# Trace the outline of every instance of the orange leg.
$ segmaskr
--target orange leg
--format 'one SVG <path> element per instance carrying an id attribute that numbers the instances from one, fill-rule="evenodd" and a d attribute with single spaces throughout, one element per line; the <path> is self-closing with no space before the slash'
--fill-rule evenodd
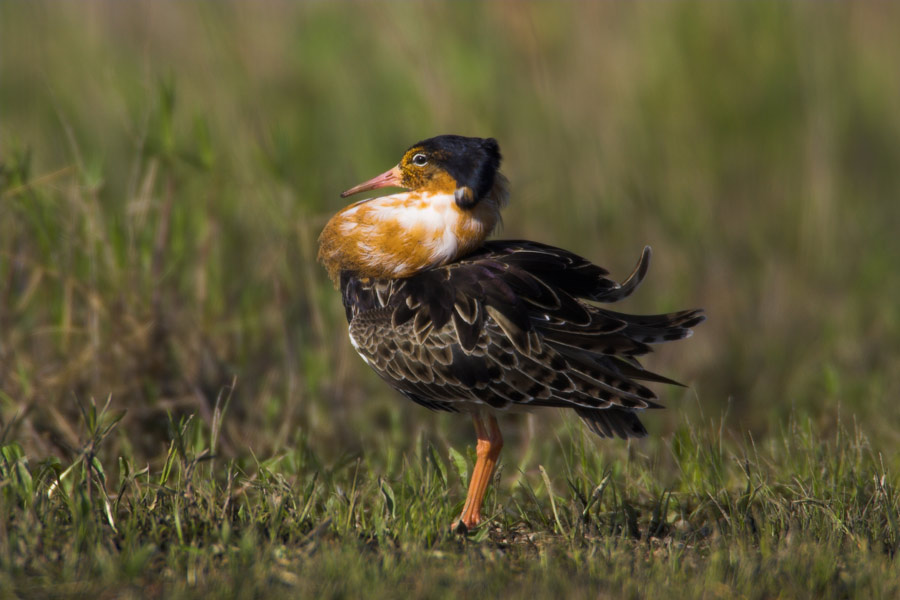
<path id="1" fill-rule="evenodd" d="M 496 420 L 492 415 L 484 415 L 476 412 L 473 417 L 477 438 L 476 454 L 477 460 L 470 481 L 466 501 L 460 517 L 451 526 L 451 530 L 462 533 L 477 526 L 482 520 L 481 509 L 486 490 L 493 476 L 503 444 L 502 436 Z"/>

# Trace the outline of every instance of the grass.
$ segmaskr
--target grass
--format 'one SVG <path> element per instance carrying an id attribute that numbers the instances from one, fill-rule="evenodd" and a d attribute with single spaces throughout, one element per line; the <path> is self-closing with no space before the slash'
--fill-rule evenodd
<path id="1" fill-rule="evenodd" d="M 634 447 L 599 452 L 579 429 L 562 427 L 555 442 L 537 442 L 548 462 L 516 474 L 517 484 L 488 499 L 489 523 L 464 540 L 446 527 L 460 509 L 465 472 L 472 460 L 447 460 L 424 436 L 392 466 L 376 453 L 328 463 L 301 439 L 284 453 L 259 461 L 214 459 L 216 433 L 192 418 L 168 422 L 173 439 L 158 470 L 119 458 L 117 482 L 112 482 L 96 453 L 121 418 L 93 405 L 84 409 L 84 442 L 74 462 L 30 461 L 15 441 L 2 447 L 0 502 L 3 512 L 2 588 L 23 595 L 91 595 L 112 587 L 119 596 L 192 597 L 214 593 L 238 596 L 392 597 L 401 594 L 430 597 L 554 594 L 645 597 L 677 589 L 684 595 L 716 597 L 891 597 L 900 592 L 896 554 L 900 546 L 898 483 L 862 433 L 841 426 L 831 439 L 819 439 L 810 423 L 792 423 L 764 444 L 725 438 L 716 423 L 685 425 L 646 455 Z"/>
<path id="2" fill-rule="evenodd" d="M 287 596 L 512 596 L 895 597 L 898 593 L 898 404 L 900 389 L 899 240 L 900 138 L 897 9 L 882 6 L 761 3 L 635 5 L 467 4 L 231 4 L 85 3 L 74 6 L 36 2 L 0 6 L 0 597 L 272 595 Z M 693 338 L 649 357 L 652 368 L 690 384 L 688 391 L 659 389 L 669 409 L 648 415 L 651 439 L 630 445 L 595 441 L 569 416 L 511 417 L 501 423 L 508 441 L 487 509 L 492 521 L 463 540 L 445 530 L 462 506 L 473 435 L 467 419 L 429 413 L 399 398 L 362 364 L 349 345 L 339 298 L 314 260 L 318 230 L 342 204 L 336 192 L 388 168 L 404 148 L 420 138 L 448 132 L 498 137 L 514 192 L 502 235 L 563 245 L 625 275 L 645 242 L 655 249 L 651 276 L 625 310 L 650 312 L 704 305 L 710 316 Z"/>

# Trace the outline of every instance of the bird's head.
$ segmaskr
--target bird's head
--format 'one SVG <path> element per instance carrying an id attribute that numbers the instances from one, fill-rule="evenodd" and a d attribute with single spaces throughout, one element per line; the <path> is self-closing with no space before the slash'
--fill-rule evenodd
<path id="1" fill-rule="evenodd" d="M 328 222 L 320 237 L 319 257 L 335 282 L 341 271 L 350 271 L 362 277 L 402 278 L 456 260 L 476 249 L 500 221 L 500 211 L 507 199 L 506 179 L 498 172 L 501 157 L 497 140 L 449 135 L 443 135 L 418 142 L 409 148 L 395 167 L 342 193 L 342 197 L 366 191 L 389 187 L 406 188 L 407 192 L 362 200 L 343 209 Z"/>
<path id="2" fill-rule="evenodd" d="M 454 135 L 443 135 L 424 140 L 413 145 L 404 154 L 399 164 L 382 174 L 342 193 L 342 198 L 361 192 L 391 186 L 429 194 L 452 194 L 461 209 L 472 208 L 492 191 L 499 168 L 501 157 L 497 141 L 492 138 L 477 138 Z"/>

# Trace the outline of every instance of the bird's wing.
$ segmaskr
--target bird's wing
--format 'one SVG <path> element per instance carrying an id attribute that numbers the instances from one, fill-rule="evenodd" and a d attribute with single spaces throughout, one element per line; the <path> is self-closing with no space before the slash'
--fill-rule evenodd
<path id="1" fill-rule="evenodd" d="M 356 288 L 356 304 L 364 309 L 355 312 L 350 324 L 350 337 L 361 356 L 386 380 L 414 401 L 434 409 L 455 410 L 459 403 L 483 403 L 502 410 L 515 405 L 572 407 L 600 435 L 636 436 L 646 433 L 633 411 L 657 406 L 655 393 L 638 381 L 676 382 L 643 369 L 636 357 L 650 351 L 649 344 L 688 336 L 691 327 L 703 320 L 702 311 L 686 311 L 665 315 L 635 316 L 609 311 L 579 299 L 610 303 L 630 294 L 646 272 L 649 253 L 646 249 L 632 276 L 620 285 L 607 277 L 607 271 L 567 251 L 531 242 L 492 242 L 464 260 L 402 280 L 366 286 L 368 298 Z"/>

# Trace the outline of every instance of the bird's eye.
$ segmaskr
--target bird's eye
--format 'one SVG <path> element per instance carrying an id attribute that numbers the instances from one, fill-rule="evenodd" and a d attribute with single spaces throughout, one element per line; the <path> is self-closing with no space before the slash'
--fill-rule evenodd
<path id="1" fill-rule="evenodd" d="M 422 166 L 426 165 L 428 161 L 426 155 L 421 153 L 417 153 L 412 159 L 413 164 L 417 166 Z"/>

